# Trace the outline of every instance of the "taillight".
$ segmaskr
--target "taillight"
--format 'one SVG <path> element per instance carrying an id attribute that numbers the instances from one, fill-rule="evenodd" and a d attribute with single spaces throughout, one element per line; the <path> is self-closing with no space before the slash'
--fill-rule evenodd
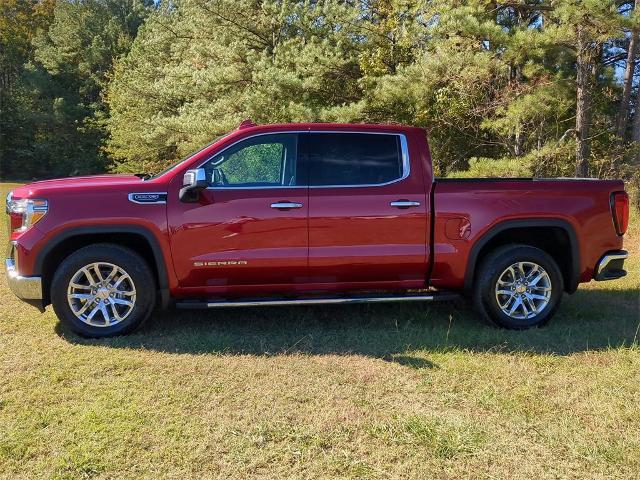
<path id="1" fill-rule="evenodd" d="M 611 205 L 613 220 L 617 234 L 621 236 L 625 234 L 628 228 L 629 214 L 629 198 L 627 192 L 621 191 L 623 192 L 614 192 L 611 196 Z"/>

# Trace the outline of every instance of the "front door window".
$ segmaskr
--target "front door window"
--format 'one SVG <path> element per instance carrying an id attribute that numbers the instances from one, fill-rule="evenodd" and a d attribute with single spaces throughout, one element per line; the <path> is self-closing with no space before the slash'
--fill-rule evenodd
<path id="1" fill-rule="evenodd" d="M 252 137 L 228 148 L 208 161 L 204 166 L 210 186 L 217 188 L 251 188 L 296 186 L 298 182 L 296 176 L 297 134 L 275 134 L 273 135 L 263 135 Z"/>

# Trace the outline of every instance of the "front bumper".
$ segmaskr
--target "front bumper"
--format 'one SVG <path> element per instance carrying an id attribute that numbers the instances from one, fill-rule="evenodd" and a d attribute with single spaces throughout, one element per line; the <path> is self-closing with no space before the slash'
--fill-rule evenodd
<path id="1" fill-rule="evenodd" d="M 42 300 L 42 280 L 40 276 L 24 276 L 20 275 L 18 266 L 16 261 L 15 242 L 10 242 L 9 249 L 5 263 L 5 273 L 9 287 L 14 294 L 19 298 L 25 300 Z"/>
<path id="2" fill-rule="evenodd" d="M 628 259 L 628 252 L 624 250 L 618 250 L 616 251 L 612 251 L 605 254 L 598 263 L 595 273 L 594 278 L 597 281 L 601 281 L 617 279 L 626 276 L 627 273 L 624 269 L 624 262 L 627 257 Z"/>

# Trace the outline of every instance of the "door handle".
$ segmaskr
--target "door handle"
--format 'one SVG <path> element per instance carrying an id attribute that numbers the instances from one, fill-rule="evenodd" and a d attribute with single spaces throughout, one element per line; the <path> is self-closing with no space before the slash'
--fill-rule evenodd
<path id="1" fill-rule="evenodd" d="M 417 207 L 421 205 L 420 202 L 414 201 L 403 200 L 400 200 L 396 201 L 390 202 L 390 206 L 400 208 L 404 208 Z"/>
<path id="2" fill-rule="evenodd" d="M 294 202 L 288 202 L 282 201 L 284 202 L 280 202 L 272 203 L 270 206 L 275 209 L 293 209 L 300 208 L 304 205 L 302 203 Z"/>

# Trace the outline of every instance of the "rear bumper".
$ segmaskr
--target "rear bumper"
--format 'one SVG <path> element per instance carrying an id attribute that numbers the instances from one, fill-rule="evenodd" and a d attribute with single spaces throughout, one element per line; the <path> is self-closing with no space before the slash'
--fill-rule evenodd
<path id="1" fill-rule="evenodd" d="M 14 294 L 19 298 L 25 300 L 42 300 L 42 280 L 40 276 L 24 276 L 20 275 L 18 265 L 16 260 L 15 243 L 11 241 L 5 262 L 5 273 L 9 287 Z"/>
<path id="2" fill-rule="evenodd" d="M 614 280 L 625 276 L 627 273 L 624 269 L 624 262 L 627 257 L 628 259 L 628 252 L 624 250 L 609 251 L 604 255 L 598 263 L 595 271 L 594 280 L 599 281 Z"/>

